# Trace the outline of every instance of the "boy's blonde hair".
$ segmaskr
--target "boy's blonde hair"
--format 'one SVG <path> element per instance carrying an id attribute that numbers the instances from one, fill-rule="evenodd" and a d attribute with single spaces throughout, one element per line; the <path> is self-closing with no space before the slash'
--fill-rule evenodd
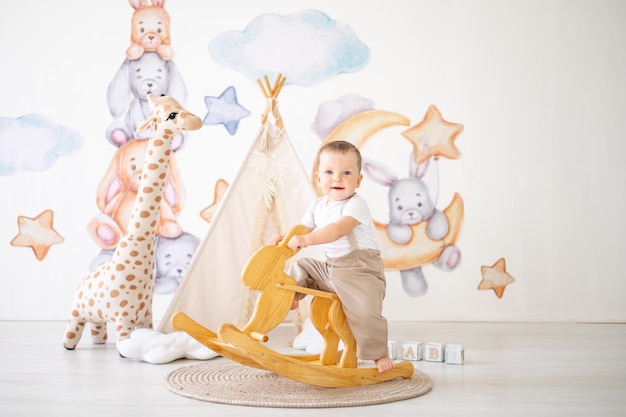
<path id="1" fill-rule="evenodd" d="M 317 154 L 316 161 L 315 160 L 316 166 L 319 166 L 320 155 L 325 152 L 335 152 L 343 154 L 350 152 L 354 152 L 357 158 L 357 165 L 360 173 L 361 170 L 362 160 L 361 154 L 358 148 L 353 144 L 347 141 L 339 141 L 332 141 L 327 143 L 320 148 Z"/>

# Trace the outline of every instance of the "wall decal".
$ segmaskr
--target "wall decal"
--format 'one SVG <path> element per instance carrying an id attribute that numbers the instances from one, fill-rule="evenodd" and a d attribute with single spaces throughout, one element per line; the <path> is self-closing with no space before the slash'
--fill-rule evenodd
<path id="1" fill-rule="evenodd" d="M 369 48 L 360 40 L 348 25 L 334 20 L 322 12 L 314 10 L 308 10 L 285 16 L 274 14 L 262 14 L 251 21 L 243 31 L 233 30 L 225 32 L 217 36 L 210 42 L 209 51 L 214 60 L 220 65 L 240 72 L 254 80 L 267 76 L 273 78 L 280 72 L 286 77 L 288 84 L 311 86 L 322 82 L 342 73 L 352 73 L 361 70 L 369 61 Z"/>
<path id="2" fill-rule="evenodd" d="M 229 186 L 229 183 L 223 179 L 218 179 L 215 184 L 214 189 L 213 202 L 207 207 L 201 211 L 200 215 L 206 222 L 210 223 L 212 220 L 226 191 Z"/>
<path id="3" fill-rule="evenodd" d="M 236 133 L 240 119 L 249 116 L 250 112 L 239 104 L 237 101 L 236 91 L 234 87 L 230 86 L 218 97 L 205 96 L 205 102 L 207 109 L 207 114 L 203 120 L 203 124 L 208 125 L 223 124 L 231 136 Z"/>
<path id="4" fill-rule="evenodd" d="M 18 216 L 18 220 L 19 234 L 11 241 L 11 245 L 17 247 L 31 247 L 38 261 L 44 260 L 51 246 L 57 244 L 64 242 L 64 238 L 53 228 L 53 221 L 54 215 L 53 211 L 48 209 L 44 211 L 34 218 L 30 218 L 25 216 Z"/>
<path id="5" fill-rule="evenodd" d="M 490 267 L 488 266 L 481 266 L 482 280 L 477 288 L 480 290 L 487 290 L 492 289 L 498 298 L 502 298 L 506 286 L 516 281 L 506 270 L 506 262 L 504 258 L 501 258 Z"/>
<path id="6" fill-rule="evenodd" d="M 83 137 L 73 129 L 56 124 L 39 114 L 29 114 L 16 118 L 0 117 L 0 175 L 13 175 L 28 171 L 46 171 L 55 164 L 59 157 L 73 155 L 81 149 L 84 143 Z"/>

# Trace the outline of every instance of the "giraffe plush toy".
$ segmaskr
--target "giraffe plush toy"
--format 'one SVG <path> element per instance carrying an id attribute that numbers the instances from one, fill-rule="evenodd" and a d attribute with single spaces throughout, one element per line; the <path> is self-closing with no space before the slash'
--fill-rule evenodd
<path id="1" fill-rule="evenodd" d="M 148 94 L 152 116 L 145 121 L 139 129 L 153 128 L 146 153 L 142 177 L 126 234 L 121 239 L 113 255 L 108 262 L 90 271 L 82 280 L 77 287 L 72 305 L 71 315 L 66 328 L 63 344 L 66 349 L 73 350 L 78 343 L 86 324 L 90 323 L 93 343 L 105 343 L 107 339 L 107 322 L 115 323 L 118 351 L 120 342 L 128 338 L 135 328 L 152 328 L 152 302 L 154 286 L 155 257 L 155 226 L 158 220 L 163 191 L 166 181 L 167 166 L 172 152 L 172 140 L 177 133 L 186 130 L 196 130 L 202 127 L 202 119 L 187 111 L 175 100 L 168 96 L 158 97 Z"/>

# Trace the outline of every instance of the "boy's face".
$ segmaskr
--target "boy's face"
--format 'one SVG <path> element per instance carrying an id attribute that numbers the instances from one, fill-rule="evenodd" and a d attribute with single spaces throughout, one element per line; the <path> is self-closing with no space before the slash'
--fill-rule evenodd
<path id="1" fill-rule="evenodd" d="M 358 167 L 357 157 L 354 152 L 350 152 L 344 153 L 327 151 L 320 154 L 318 170 L 315 175 L 318 185 L 325 195 L 333 201 L 339 201 L 347 199 L 353 196 L 355 191 L 360 185 L 362 177 Z"/>

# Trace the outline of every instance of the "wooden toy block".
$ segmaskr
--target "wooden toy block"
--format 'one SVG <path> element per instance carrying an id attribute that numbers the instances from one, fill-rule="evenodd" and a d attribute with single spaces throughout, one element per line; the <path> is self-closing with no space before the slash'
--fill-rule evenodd
<path id="1" fill-rule="evenodd" d="M 416 341 L 405 341 L 402 346 L 402 360 L 421 361 L 424 357 L 424 343 Z"/>
<path id="2" fill-rule="evenodd" d="M 425 347 L 425 355 L 424 359 L 427 361 L 436 362 L 444 362 L 445 348 L 445 343 L 427 343 Z"/>
<path id="3" fill-rule="evenodd" d="M 464 349 L 463 345 L 457 344 L 450 344 L 445 346 L 445 363 L 450 364 L 463 364 L 464 360 Z"/>
<path id="4" fill-rule="evenodd" d="M 389 357 L 393 360 L 397 359 L 397 348 L 396 341 L 392 340 L 389 340 L 388 343 L 388 349 Z"/>

